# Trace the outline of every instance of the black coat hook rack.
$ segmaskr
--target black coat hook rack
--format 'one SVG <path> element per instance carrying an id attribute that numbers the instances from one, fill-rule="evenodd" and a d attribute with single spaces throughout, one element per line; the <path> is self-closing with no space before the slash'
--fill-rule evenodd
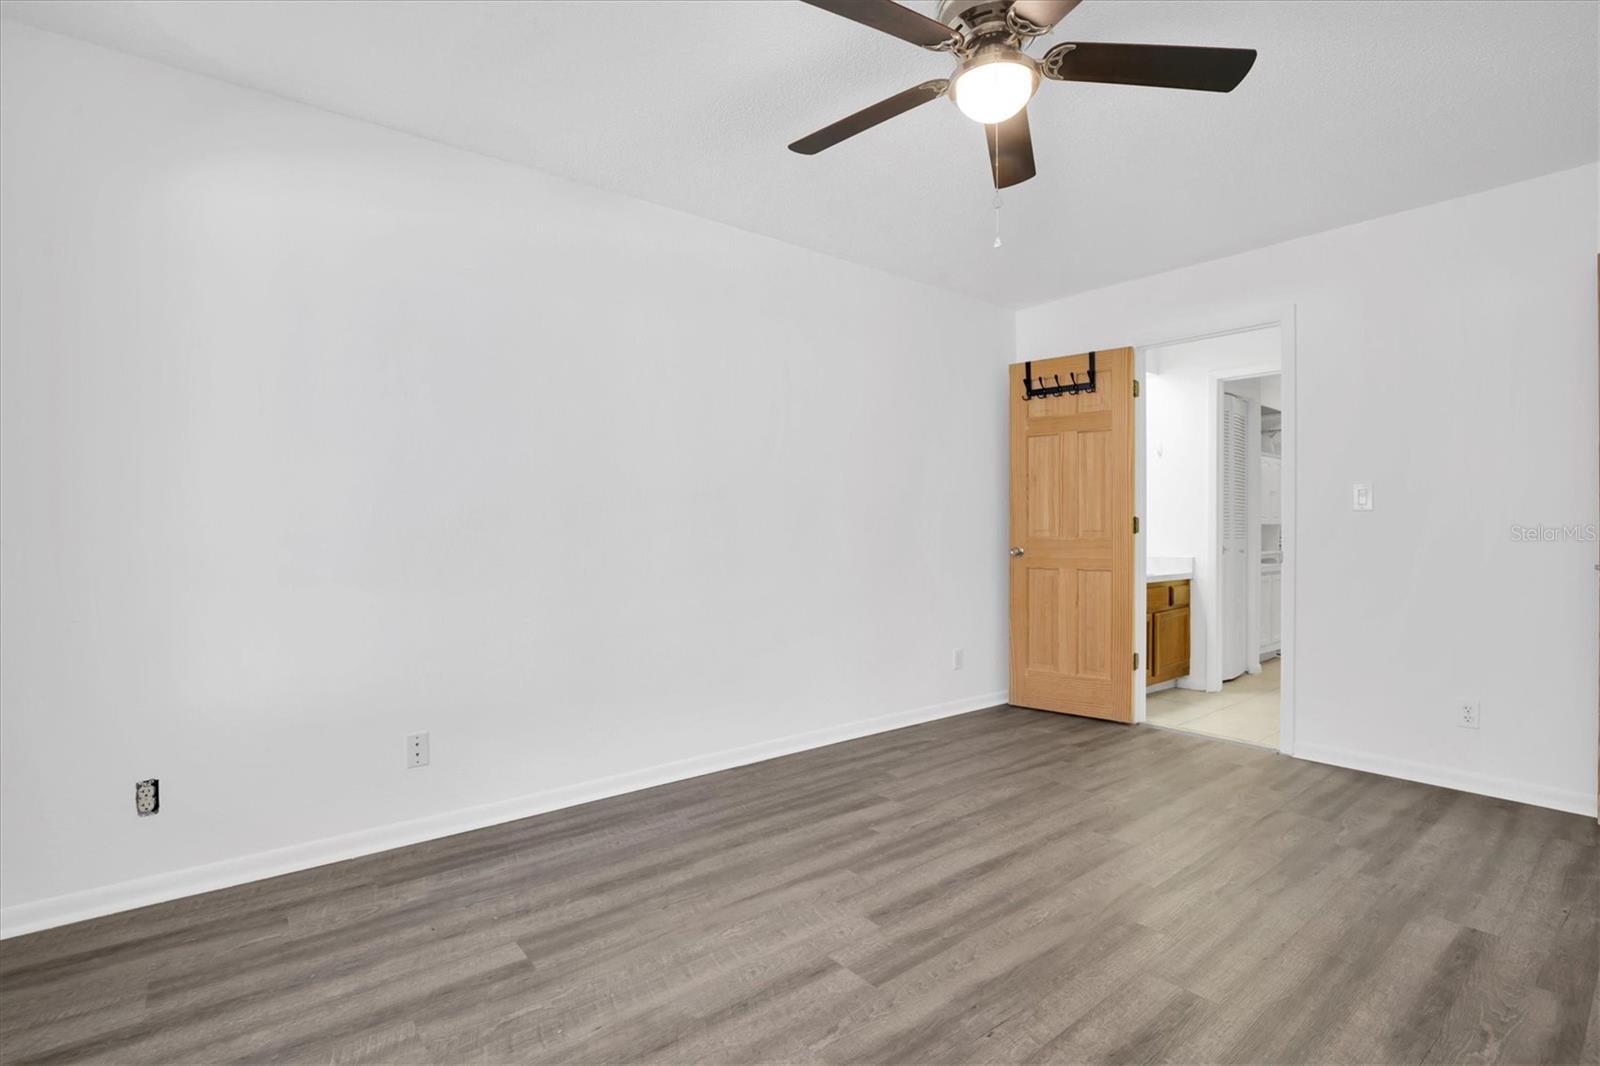
<path id="1" fill-rule="evenodd" d="M 1082 393 L 1096 391 L 1096 353 L 1092 350 L 1088 355 L 1088 367 L 1086 380 L 1080 381 L 1075 373 L 1069 373 L 1069 382 L 1065 383 L 1060 381 L 1059 375 L 1053 375 L 1053 384 L 1046 384 L 1043 378 L 1035 379 L 1032 373 L 1032 364 L 1029 360 L 1025 365 L 1024 383 L 1025 388 L 1024 400 Z"/>

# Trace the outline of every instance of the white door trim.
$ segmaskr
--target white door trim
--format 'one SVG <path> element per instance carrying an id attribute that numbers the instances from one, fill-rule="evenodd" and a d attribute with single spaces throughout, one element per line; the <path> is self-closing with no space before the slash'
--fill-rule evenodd
<path id="1" fill-rule="evenodd" d="M 1209 550 L 1216 582 L 1206 605 L 1206 632 L 1217 636 L 1208 638 L 1204 679 L 1206 692 L 1220 692 L 1223 681 L 1223 654 L 1227 636 L 1223 629 L 1224 574 L 1223 569 L 1224 519 L 1222 497 L 1223 471 L 1222 422 L 1227 384 L 1282 373 L 1277 366 L 1237 368 L 1209 372 L 1208 377 L 1208 424 L 1211 452 L 1207 488 L 1208 507 L 1211 516 Z M 1250 507 L 1247 511 L 1247 553 L 1245 563 L 1245 659 L 1247 672 L 1260 673 L 1258 654 L 1259 636 L 1256 599 L 1249 590 L 1252 575 L 1260 579 L 1259 527 L 1254 509 L 1254 494 L 1251 494 Z M 1247 471 L 1259 465 L 1259 443 L 1250 450 Z M 1254 441 L 1259 442 L 1259 404 L 1253 416 Z"/>
<path id="2" fill-rule="evenodd" d="M 1198 318 L 1152 325 L 1134 340 L 1136 377 L 1145 378 L 1149 349 L 1275 326 L 1279 327 L 1280 366 L 1268 368 L 1240 368 L 1217 372 L 1210 403 L 1211 425 L 1216 426 L 1223 380 L 1281 373 L 1283 422 L 1283 542 L 1279 751 L 1289 755 L 1295 754 L 1295 695 L 1296 576 L 1298 567 L 1297 508 L 1298 421 L 1296 395 L 1296 307 L 1292 304 L 1221 311 Z M 1135 403 L 1135 513 L 1147 515 L 1147 424 L 1142 404 Z M 1135 640 L 1143 663 L 1148 653 L 1144 634 L 1146 549 L 1143 535 L 1135 539 Z M 1214 431 L 1207 498 L 1213 515 L 1218 513 L 1217 495 L 1220 491 L 1220 451 Z M 1134 715 L 1137 722 L 1146 721 L 1144 669 L 1134 675 Z M 1220 644 L 1207 637 L 1208 680 L 1220 676 Z M 1212 556 L 1220 554 L 1220 530 L 1213 530 Z M 1208 632 L 1217 634 L 1216 621 L 1208 610 Z"/>
<path id="3" fill-rule="evenodd" d="M 1236 673 L 1223 677 L 1233 666 L 1226 661 L 1230 640 L 1242 641 L 1243 672 L 1260 674 L 1259 647 L 1259 603 L 1260 543 L 1259 508 L 1260 403 L 1255 400 L 1238 396 L 1246 411 L 1245 468 L 1247 481 L 1243 573 L 1237 580 L 1243 585 L 1242 637 L 1236 635 L 1232 625 L 1226 620 L 1224 607 L 1235 590 L 1228 579 L 1226 555 L 1226 501 L 1223 489 L 1227 481 L 1224 417 L 1229 384 L 1280 373 L 1275 366 L 1268 370 L 1250 369 L 1208 373 L 1209 404 L 1214 415 L 1208 427 L 1214 436 L 1215 499 L 1212 507 L 1215 587 L 1207 603 L 1207 632 L 1217 634 L 1215 659 L 1207 664 L 1206 691 L 1219 692 L 1223 681 L 1240 675 Z M 1208 659 L 1212 643 L 1208 638 Z"/>

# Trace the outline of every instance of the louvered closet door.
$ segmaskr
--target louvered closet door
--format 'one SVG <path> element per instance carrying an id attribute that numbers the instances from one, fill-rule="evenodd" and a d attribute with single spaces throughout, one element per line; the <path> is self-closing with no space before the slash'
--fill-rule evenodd
<path id="1" fill-rule="evenodd" d="M 1097 391 L 1023 401 L 1023 364 L 1010 367 L 1011 545 L 1011 704 L 1126 722 L 1132 721 L 1134 617 L 1133 555 L 1132 348 L 1096 353 Z M 1087 354 L 1034 361 L 1033 375 L 1067 382 L 1071 373 L 1086 377 Z"/>
<path id="2" fill-rule="evenodd" d="M 1248 569 L 1249 492 L 1250 488 L 1248 443 L 1249 411 L 1245 399 L 1225 393 L 1222 417 L 1222 492 L 1222 572 L 1221 577 L 1223 641 L 1222 650 L 1222 679 L 1227 680 L 1238 676 L 1248 669 L 1247 611 L 1250 588 Z"/>

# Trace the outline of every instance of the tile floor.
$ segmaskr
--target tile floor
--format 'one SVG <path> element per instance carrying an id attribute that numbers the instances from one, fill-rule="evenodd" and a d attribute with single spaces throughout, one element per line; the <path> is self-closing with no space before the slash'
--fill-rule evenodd
<path id="1" fill-rule="evenodd" d="M 1153 725 L 1253 744 L 1276 749 L 1278 745 L 1280 659 L 1275 657 L 1263 664 L 1260 675 L 1246 674 L 1224 684 L 1221 692 L 1211 693 L 1181 689 L 1168 689 L 1147 696 L 1147 721 Z"/>

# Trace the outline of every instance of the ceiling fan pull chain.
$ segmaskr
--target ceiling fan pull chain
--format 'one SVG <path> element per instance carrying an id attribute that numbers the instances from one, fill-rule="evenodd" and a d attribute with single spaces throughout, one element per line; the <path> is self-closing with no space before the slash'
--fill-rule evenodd
<path id="1" fill-rule="evenodd" d="M 997 188 L 994 196 L 993 205 L 995 221 L 995 233 L 993 247 L 997 249 L 1003 246 L 1000 233 L 1000 214 L 1002 203 L 1000 194 Z"/>

